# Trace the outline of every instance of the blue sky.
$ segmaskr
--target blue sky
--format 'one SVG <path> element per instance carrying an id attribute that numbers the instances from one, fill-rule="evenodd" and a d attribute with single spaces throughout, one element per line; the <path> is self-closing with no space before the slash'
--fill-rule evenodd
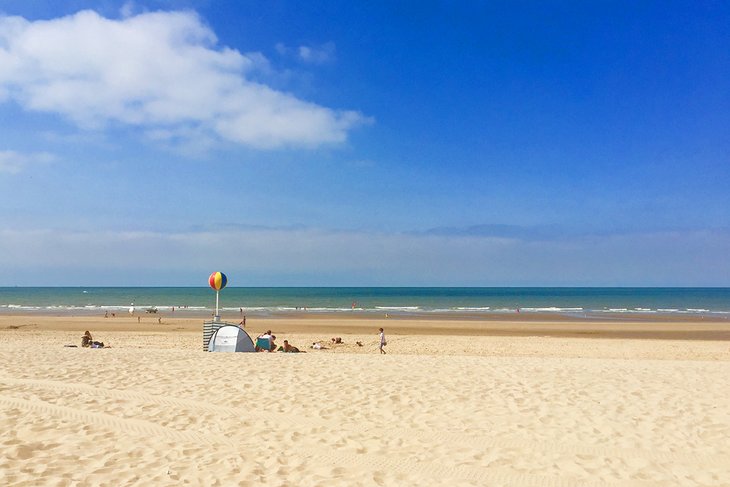
<path id="1" fill-rule="evenodd" d="M 607 285 L 730 286 L 730 6 L 723 2 L 428 2 L 38 1 L 0 1 L 0 285 L 203 285 L 212 270 L 226 271 L 233 286 L 278 285 Z"/>

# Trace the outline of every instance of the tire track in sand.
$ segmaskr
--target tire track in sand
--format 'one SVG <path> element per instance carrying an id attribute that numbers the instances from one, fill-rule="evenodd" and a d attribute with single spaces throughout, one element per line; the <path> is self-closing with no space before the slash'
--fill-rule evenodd
<path id="1" fill-rule="evenodd" d="M 429 431 L 410 429 L 409 436 L 428 441 L 443 442 L 446 438 L 458 444 L 468 443 L 484 448 L 555 451 L 561 453 L 580 455 L 588 455 L 612 458 L 641 458 L 652 461 L 682 463 L 706 466 L 725 465 L 729 454 L 697 454 L 690 452 L 675 452 L 659 450 L 646 450 L 594 445 L 569 445 L 555 441 L 543 441 L 530 438 L 504 437 L 498 439 L 466 433 L 451 433 L 444 431 L 433 433 Z M 2 383 L 85 393 L 124 400 L 131 400 L 147 404 L 151 402 L 164 406 L 187 409 L 192 408 L 218 414 L 222 412 L 240 416 L 242 411 L 238 408 L 190 399 L 173 397 L 127 389 L 111 389 L 83 384 L 37 379 L 19 379 L 0 377 Z M 342 424 L 333 425 L 330 421 L 309 416 L 292 419 L 290 414 L 282 413 L 275 413 L 258 409 L 247 411 L 247 418 L 254 421 L 269 420 L 278 423 L 285 423 L 292 427 L 335 427 L 341 432 Z M 363 434 L 374 435 L 380 432 L 380 428 L 356 427 L 349 432 L 359 432 Z"/>
<path id="2" fill-rule="evenodd" d="M 543 476 L 518 472 L 511 468 L 499 467 L 445 466 L 434 462 L 396 461 L 385 455 L 362 453 L 350 453 L 339 450 L 331 450 L 326 455 L 299 452 L 310 461 L 340 466 L 354 464 L 390 472 L 414 473 L 439 478 L 458 478 L 472 481 L 531 486 L 563 487 L 624 485 L 645 487 L 662 485 L 662 482 L 631 481 L 591 483 L 581 479 Z M 562 453 L 608 457 L 625 457 L 708 465 L 725 464 L 725 456 L 625 449 L 587 445 L 568 445 L 558 442 L 537 441 L 530 439 L 493 439 L 488 437 L 444 432 L 432 433 L 427 431 L 411 429 L 409 435 L 427 441 L 440 441 L 449 440 L 461 444 L 467 443 L 481 448 L 554 451 Z M 240 441 L 234 442 L 209 432 L 203 433 L 173 429 L 140 419 L 121 418 L 104 413 L 85 411 L 70 407 L 23 399 L 2 397 L 0 404 L 46 414 L 64 417 L 71 420 L 134 433 L 147 437 L 153 435 L 171 440 L 219 446 L 236 452 L 243 446 Z M 0 378 L 0 383 L 83 393 L 139 402 L 147 404 L 151 402 L 161 406 L 190 408 L 218 413 L 226 412 L 240 416 L 240 409 L 189 399 L 172 397 L 131 390 L 110 389 L 82 384 L 73 384 L 48 380 Z M 294 420 L 284 413 L 278 414 L 257 410 L 248 412 L 260 419 L 268 419 L 278 422 L 285 422 L 295 427 L 329 427 L 342 434 L 342 425 L 311 417 L 299 417 Z M 347 433 L 376 435 L 382 430 L 368 427 L 349 429 Z"/>
<path id="3" fill-rule="evenodd" d="M 40 389 L 53 389 L 76 393 L 82 393 L 116 399 L 133 401 L 144 404 L 153 403 L 157 405 L 183 409 L 201 410 L 217 414 L 225 413 L 243 418 L 241 408 L 215 404 L 209 401 L 202 401 L 191 399 L 168 396 L 129 389 L 109 389 L 99 386 L 39 379 L 19 379 L 0 377 L 0 383 L 24 386 Z M 267 420 L 278 423 L 285 423 L 293 428 L 303 424 L 300 418 L 292 419 L 290 414 L 273 412 L 258 409 L 256 410 L 247 410 L 245 419 L 254 421 Z M 307 418 L 306 425 L 314 427 L 326 427 L 331 425 L 330 421 L 313 418 Z"/>
<path id="4" fill-rule="evenodd" d="M 595 483 L 563 477 L 552 477 L 520 473 L 508 468 L 492 468 L 461 466 L 446 466 L 433 463 L 410 460 L 402 461 L 386 455 L 364 453 L 360 454 L 331 450 L 326 454 L 298 452 L 314 465 L 328 464 L 333 466 L 354 465 L 365 468 L 371 471 L 396 472 L 433 478 L 467 480 L 482 483 L 500 483 L 506 485 L 519 485 L 527 487 L 616 487 L 620 486 L 654 487 L 662 484 L 645 482 Z M 71 407 L 55 405 L 43 402 L 14 398 L 0 397 L 0 404 L 4 409 L 15 408 L 37 413 L 42 416 L 54 416 L 63 418 L 75 423 L 91 424 L 103 428 L 134 434 L 144 438 L 159 437 L 173 441 L 221 448 L 222 457 L 250 449 L 238 439 L 235 442 L 212 434 L 177 430 L 158 425 L 145 420 L 122 418 L 103 413 L 91 412 Z"/>
<path id="5" fill-rule="evenodd" d="M 147 421 L 138 419 L 122 418 L 104 413 L 92 412 L 81 409 L 51 404 L 46 402 L 29 400 L 17 398 L 0 397 L 0 404 L 5 408 L 15 408 L 37 413 L 42 417 L 46 415 L 64 418 L 76 423 L 90 424 L 108 429 L 119 430 L 147 437 L 154 436 L 176 441 L 183 441 L 195 444 L 206 444 L 212 446 L 220 445 L 226 447 L 241 446 L 223 438 L 208 434 L 202 434 L 190 431 L 182 431 L 169 428 Z"/>

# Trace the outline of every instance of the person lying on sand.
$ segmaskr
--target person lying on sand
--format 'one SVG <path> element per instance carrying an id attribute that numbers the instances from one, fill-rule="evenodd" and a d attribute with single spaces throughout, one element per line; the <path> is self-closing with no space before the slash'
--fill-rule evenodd
<path id="1" fill-rule="evenodd" d="M 328 349 L 321 344 L 322 343 L 317 342 L 313 342 L 312 346 L 310 348 L 318 350 L 323 349 Z"/>
<path id="2" fill-rule="evenodd" d="M 299 353 L 300 351 L 298 348 L 293 346 L 289 344 L 288 340 L 284 340 L 283 345 L 284 346 L 279 347 L 278 351 L 284 352 L 287 353 Z"/>
<path id="3" fill-rule="evenodd" d="M 333 337 L 332 339 L 331 337 L 331 342 L 334 344 L 339 344 L 343 343 L 341 337 Z"/>

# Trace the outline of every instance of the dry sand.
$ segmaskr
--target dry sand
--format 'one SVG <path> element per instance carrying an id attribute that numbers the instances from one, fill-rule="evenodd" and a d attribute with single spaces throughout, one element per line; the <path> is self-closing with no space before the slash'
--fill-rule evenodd
<path id="1" fill-rule="evenodd" d="M 0 485 L 278 485 L 653 486 L 730 485 L 730 347 L 728 322 L 595 322 L 534 318 L 520 321 L 355 319 L 293 316 L 273 319 L 250 319 L 247 326 L 252 336 L 268 328 L 299 347 L 340 335 L 344 344 L 302 354 L 214 354 L 202 352 L 202 320 L 144 316 L 141 324 L 129 318 L 25 316 L 0 316 Z M 99 350 L 63 347 L 78 343 L 84 330 L 113 347 Z M 388 355 L 377 352 L 377 327 L 386 327 Z"/>

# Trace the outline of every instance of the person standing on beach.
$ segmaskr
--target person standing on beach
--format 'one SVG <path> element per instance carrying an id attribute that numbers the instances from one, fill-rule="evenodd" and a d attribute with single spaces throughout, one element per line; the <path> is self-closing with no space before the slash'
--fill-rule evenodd
<path id="1" fill-rule="evenodd" d="M 386 354 L 386 353 L 383 347 L 387 345 L 383 328 L 379 328 L 379 340 L 380 338 L 379 345 L 379 349 L 381 354 Z"/>

